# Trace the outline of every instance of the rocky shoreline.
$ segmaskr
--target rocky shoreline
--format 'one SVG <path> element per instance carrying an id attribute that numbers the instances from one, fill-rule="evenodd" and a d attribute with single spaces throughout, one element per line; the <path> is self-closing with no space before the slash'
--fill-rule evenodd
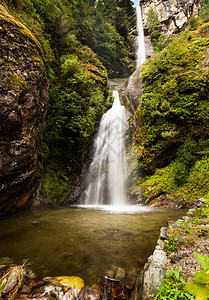
<path id="1" fill-rule="evenodd" d="M 153 253 L 149 258 L 142 271 L 138 277 L 135 285 L 134 300 L 142 300 L 149 299 L 149 295 L 157 294 L 158 290 L 154 287 L 160 286 L 163 280 L 166 276 L 166 272 L 178 269 L 185 281 L 190 281 L 196 272 L 200 271 L 201 269 L 194 254 L 195 251 L 202 255 L 209 255 L 209 225 L 208 204 L 205 199 L 201 198 L 196 204 L 195 206 L 188 211 L 187 215 L 176 221 L 168 221 L 168 227 L 162 227 L 160 231 L 160 235 Z M 206 209 L 204 213 L 204 208 Z"/>

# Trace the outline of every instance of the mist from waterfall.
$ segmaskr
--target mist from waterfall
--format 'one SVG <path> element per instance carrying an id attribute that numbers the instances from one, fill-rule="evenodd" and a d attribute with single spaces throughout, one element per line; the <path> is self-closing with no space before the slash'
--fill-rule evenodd
<path id="1" fill-rule="evenodd" d="M 87 182 L 87 188 L 85 192 L 85 204 L 88 205 L 108 205 L 107 204 L 120 206 L 121 205 L 125 205 L 125 190 L 126 168 L 125 139 L 125 133 L 128 127 L 125 107 L 120 105 L 119 95 L 117 91 L 113 91 L 114 102 L 111 109 L 108 110 L 102 117 L 97 135 L 94 142 L 94 151 L 93 160 L 90 166 Z"/>
<path id="2" fill-rule="evenodd" d="M 136 59 L 137 57 L 136 64 L 136 68 L 137 68 L 146 61 L 146 55 L 145 46 L 144 35 L 142 19 L 141 8 L 139 4 L 136 8 L 137 26 L 137 44 Z"/>

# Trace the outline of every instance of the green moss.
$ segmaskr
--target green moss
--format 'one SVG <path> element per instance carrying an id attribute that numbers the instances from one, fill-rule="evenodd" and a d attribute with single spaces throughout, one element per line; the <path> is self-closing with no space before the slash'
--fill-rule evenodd
<path id="1" fill-rule="evenodd" d="M 18 27 L 20 32 L 24 35 L 26 39 L 30 38 L 33 43 L 37 46 L 40 51 L 42 51 L 42 48 L 40 43 L 39 42 L 28 28 L 22 24 L 19 20 L 12 16 L 3 5 L 0 4 L 0 18 L 3 22 L 12 24 L 17 27 Z"/>
<path id="2" fill-rule="evenodd" d="M 185 202 L 191 202 L 191 203 L 196 201 L 200 198 L 208 198 L 209 196 L 208 192 L 209 188 L 209 180 L 208 182 L 209 174 L 209 158 L 207 154 L 203 158 L 195 162 L 188 175 L 184 184 L 180 186 L 176 183 L 174 175 L 174 170 L 175 166 L 173 162 L 165 168 L 157 169 L 154 174 L 145 178 L 144 179 L 141 185 L 143 189 L 144 193 L 144 199 L 148 198 L 152 195 L 156 195 L 162 192 L 167 193 L 169 198 L 172 194 L 172 200 L 178 199 L 178 197 L 183 197 Z"/>

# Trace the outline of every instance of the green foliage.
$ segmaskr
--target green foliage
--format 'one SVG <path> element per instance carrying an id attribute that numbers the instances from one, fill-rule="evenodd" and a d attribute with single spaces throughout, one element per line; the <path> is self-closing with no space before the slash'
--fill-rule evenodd
<path id="1" fill-rule="evenodd" d="M 209 212 L 207 208 L 207 204 L 205 204 L 199 208 L 195 209 L 190 215 L 191 217 L 200 219 L 204 219 L 208 217 L 208 214 Z"/>
<path id="2" fill-rule="evenodd" d="M 164 46 L 163 44 L 164 40 L 164 36 L 161 32 L 162 30 L 162 26 L 160 22 L 157 17 L 157 15 L 153 9 L 151 7 L 148 12 L 147 24 L 148 28 L 148 32 L 150 36 L 151 41 L 156 51 L 158 51 L 162 50 Z"/>
<path id="3" fill-rule="evenodd" d="M 43 198 L 45 203 L 59 203 L 63 201 L 68 197 L 69 193 L 69 187 L 71 186 L 73 178 L 69 178 L 69 176 L 68 172 L 61 170 L 65 168 L 62 165 L 62 161 L 60 160 L 56 160 L 56 162 L 60 162 L 59 167 L 54 165 L 54 163 L 52 167 L 51 164 L 48 169 L 45 172 L 44 176 L 42 176 L 41 181 L 42 187 L 41 194 Z"/>
<path id="4" fill-rule="evenodd" d="M 201 3 L 199 10 L 199 15 L 202 21 L 204 22 L 208 22 L 209 20 L 209 0 L 202 0 Z"/>
<path id="5" fill-rule="evenodd" d="M 166 239 L 164 242 L 164 250 L 167 252 L 173 251 L 177 250 L 179 245 L 178 244 L 177 240 L 174 238 L 173 237 Z"/>
<path id="6" fill-rule="evenodd" d="M 205 300 L 209 298 L 209 287 L 207 286 L 209 283 L 209 256 L 207 255 L 201 256 L 199 253 L 195 252 L 194 253 L 194 254 L 200 266 L 203 271 L 201 272 L 196 272 L 193 278 L 196 281 L 188 282 L 186 283 L 185 288 L 184 286 L 185 291 L 189 291 L 191 294 L 195 296 L 195 299 L 200 300 Z"/>
<path id="7" fill-rule="evenodd" d="M 125 39 L 128 35 L 128 20 L 125 11 L 122 9 L 117 7 L 116 1 L 98 1 L 96 8 L 90 7 L 86 7 L 81 1 L 74 5 L 72 12 L 74 17 L 77 21 L 76 27 L 77 35 L 82 44 L 89 46 L 96 54 L 97 52 L 98 57 L 108 70 L 112 66 L 113 61 L 117 64 L 121 64 L 125 66 L 125 62 L 129 55 L 128 52 L 128 43 L 125 42 Z"/>
<path id="8" fill-rule="evenodd" d="M 204 272 L 207 272 L 209 269 L 209 256 L 207 255 L 201 256 L 198 252 L 194 252 L 194 254 L 201 268 Z M 208 281 L 209 281 L 209 277 L 208 276 Z M 208 282 L 204 282 L 204 283 L 208 283 Z"/>
<path id="9" fill-rule="evenodd" d="M 167 198 L 173 201 L 177 201 L 177 202 L 181 199 L 186 202 L 194 202 L 198 199 L 202 197 L 206 199 L 208 198 L 209 183 L 208 179 L 209 175 L 209 159 L 208 154 L 203 154 L 198 160 L 194 162 L 194 164 L 187 175 L 187 181 L 182 185 L 178 185 L 176 181 L 173 176 L 174 172 L 173 169 L 174 163 L 169 164 L 167 167 L 156 169 L 155 174 L 145 177 L 141 184 L 141 188 L 143 188 L 144 196 L 145 199 L 149 198 L 152 195 L 156 195 L 163 191 L 163 192 L 168 194 Z"/>
<path id="10" fill-rule="evenodd" d="M 127 16 L 126 12 L 122 9 L 118 9 L 116 13 L 115 23 L 117 32 L 122 36 L 125 38 L 128 36 L 128 30 L 129 32 L 128 23 Z"/>
<path id="11" fill-rule="evenodd" d="M 178 269 L 174 269 L 173 271 L 169 272 L 166 273 L 166 277 L 163 281 L 160 286 L 155 288 L 159 291 L 157 295 L 151 295 L 151 299 L 155 300 L 160 299 L 160 300 L 167 299 L 187 299 L 194 300 L 194 297 L 190 294 L 189 290 L 188 292 L 184 291 L 185 281 L 181 275 Z"/>
<path id="12" fill-rule="evenodd" d="M 176 183 L 180 185 L 181 184 L 185 183 L 188 173 L 188 171 L 190 168 L 194 163 L 196 159 L 196 157 L 194 154 L 195 151 L 197 147 L 197 145 L 195 141 L 190 139 L 191 140 L 186 140 L 179 148 L 176 153 L 176 157 L 175 162 L 173 165 L 173 176 Z"/>
<path id="13" fill-rule="evenodd" d="M 207 108 L 209 99 L 208 95 L 209 72 L 208 68 L 203 68 L 203 61 L 206 59 L 205 52 L 209 45 L 209 40 L 203 32 L 207 31 L 208 25 L 196 29 L 196 33 L 192 32 L 188 41 L 189 32 L 183 32 L 178 36 L 172 39 L 166 48 L 145 63 L 142 69 L 141 76 L 145 85 L 141 103 L 136 115 L 137 121 L 141 128 L 140 133 L 138 137 L 140 145 L 144 150 L 140 158 L 141 167 L 143 174 L 149 174 L 157 167 L 162 167 L 169 164 L 173 160 L 175 160 L 174 171 L 173 175 L 178 184 L 183 184 L 186 180 L 187 176 L 195 161 L 195 154 L 193 149 L 187 155 L 185 147 L 184 155 L 179 153 L 176 158 L 176 150 L 183 145 L 184 141 L 190 140 L 197 144 L 201 141 L 208 138 L 209 133 L 207 129 L 208 112 Z M 182 155 L 182 159 L 180 159 L 179 155 Z"/>

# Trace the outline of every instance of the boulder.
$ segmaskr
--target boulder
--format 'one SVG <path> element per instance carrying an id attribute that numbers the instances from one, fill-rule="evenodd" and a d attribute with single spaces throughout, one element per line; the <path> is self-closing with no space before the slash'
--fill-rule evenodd
<path id="1" fill-rule="evenodd" d="M 132 293 L 132 298 L 135 300 L 147 299 L 147 295 L 153 294 L 157 294 L 156 286 L 159 286 L 166 275 L 167 259 L 166 252 L 159 248 L 159 249 L 155 248 L 153 255 L 148 258 L 148 262 L 145 265 L 142 271 L 136 280 Z"/>

